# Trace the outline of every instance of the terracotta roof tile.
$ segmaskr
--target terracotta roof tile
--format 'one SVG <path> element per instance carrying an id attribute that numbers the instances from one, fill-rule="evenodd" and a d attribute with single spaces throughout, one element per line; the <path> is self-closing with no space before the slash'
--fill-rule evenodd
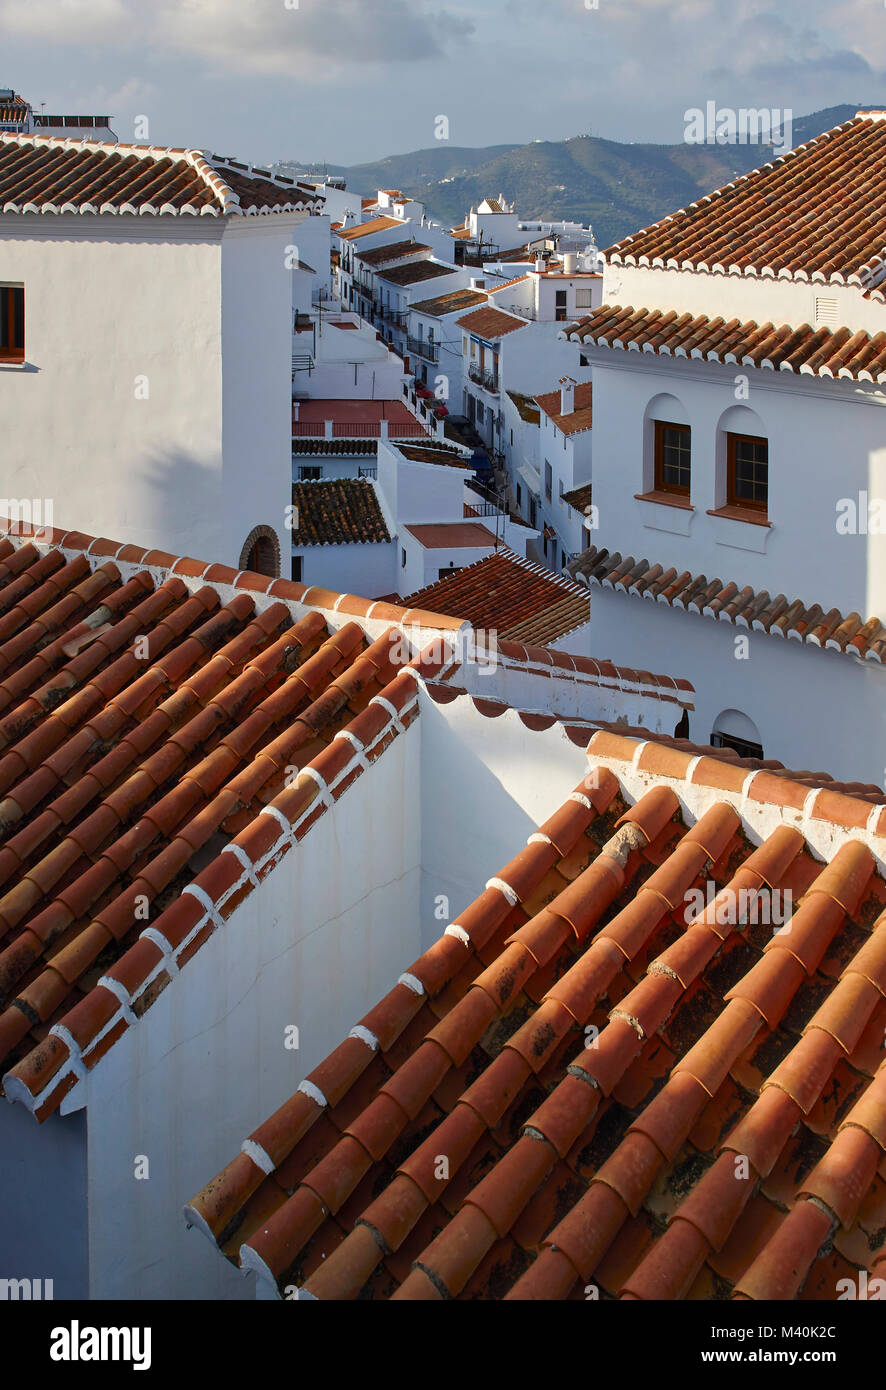
<path id="1" fill-rule="evenodd" d="M 384 266 L 413 255 L 431 251 L 429 246 L 418 243 L 413 240 L 405 240 L 368 250 L 355 252 L 355 258 L 370 266 Z"/>
<path id="2" fill-rule="evenodd" d="M 784 595 L 772 596 L 766 591 L 758 593 L 749 586 L 739 591 L 736 585 L 672 569 L 666 570 L 646 559 L 640 561 L 594 545 L 566 567 L 572 578 L 638 598 L 660 602 L 695 614 L 799 641 L 816 648 L 825 648 L 859 656 L 882 664 L 886 655 L 886 624 L 873 617 L 866 624 L 857 613 L 845 618 L 835 609 L 825 632 L 821 624 L 822 609 L 819 605 L 807 606 L 800 600 L 788 601 Z"/>
<path id="3" fill-rule="evenodd" d="M 466 289 L 460 289 L 435 298 L 411 304 L 410 311 L 436 317 L 442 317 L 452 313 L 475 307 L 487 301 L 487 296 L 485 292 Z"/>
<path id="4" fill-rule="evenodd" d="M 458 320 L 457 326 L 486 339 L 492 340 L 501 338 L 514 331 L 526 326 L 527 321 L 492 307 L 479 309 Z"/>
<path id="5" fill-rule="evenodd" d="M 590 429 L 592 425 L 592 383 L 584 383 L 575 385 L 574 396 L 574 410 L 564 415 L 561 411 L 561 392 L 557 390 L 540 395 L 534 398 L 541 411 L 553 422 L 562 433 L 568 436 Z"/>
<path id="6" fill-rule="evenodd" d="M 183 213 L 220 216 L 252 215 L 309 209 L 321 202 L 317 194 L 292 180 L 196 150 L 172 150 L 159 147 L 103 143 L 38 135 L 0 134 L 0 209 L 5 213 L 59 212 L 179 215 Z"/>
<path id="7" fill-rule="evenodd" d="M 234 571 L 153 552 L 154 570 L 140 569 L 126 582 L 92 537 L 70 533 L 74 551 L 0 540 L 0 1037 L 6 1095 L 22 1101 L 42 1120 L 145 1010 L 226 916 L 325 809 L 321 783 L 336 797 L 417 713 L 416 681 L 394 679 L 407 654 L 392 629 L 369 644 L 355 621 L 330 631 L 323 616 L 303 603 L 311 591 L 278 580 L 262 611 Z M 294 786 L 284 782 L 283 771 L 303 749 L 312 752 Z M 444 672 L 452 656 L 416 657 L 415 671 Z M 237 582 L 241 590 L 225 603 L 211 581 Z M 384 697 L 352 720 L 351 702 L 373 700 L 377 691 Z M 205 863 L 205 850 L 220 837 L 227 843 Z M 149 906 L 149 933 L 137 908 L 142 898 Z M 411 1006 L 415 995 L 400 987 L 396 997 Z M 330 607 L 346 596 L 320 593 Z M 83 552 L 97 550 L 94 571 Z M 353 739 L 338 737 L 352 721 Z M 296 619 L 286 600 L 302 604 Z M 178 575 L 192 576 L 193 593 Z"/>
<path id="8" fill-rule="evenodd" d="M 605 255 L 611 263 L 690 267 L 718 272 L 775 276 L 784 274 L 801 279 L 872 285 L 882 276 L 884 244 L 879 172 L 886 152 L 886 125 L 883 112 L 859 113 L 854 119 L 793 150 L 608 249 Z"/>
<path id="9" fill-rule="evenodd" d="M 298 527 L 292 531 L 293 544 L 301 545 L 385 543 L 391 540 L 375 487 L 370 479 L 334 479 L 294 483 L 292 489 L 293 502 L 297 509 Z"/>
<path id="10" fill-rule="evenodd" d="M 269 1202 L 262 1230 L 224 1247 L 226 1258 L 287 1284 L 322 1215 L 316 1197 L 338 1216 L 345 1238 L 323 1263 L 297 1279 L 304 1295 L 322 1299 L 569 1298 L 590 1280 L 629 1300 L 713 1296 L 777 1298 L 838 1296 L 833 1276 L 816 1261 L 824 1243 L 839 1228 L 848 1241 L 858 1233 L 870 1268 L 875 1258 L 858 1223 L 873 1221 L 885 1135 L 886 1063 L 872 1077 L 849 1072 L 842 1061 L 886 1003 L 885 844 L 850 826 L 828 842 L 827 860 L 797 825 L 787 782 L 772 777 L 784 818 L 755 843 L 748 823 L 722 792 L 697 798 L 685 776 L 691 757 L 665 775 L 639 770 L 636 740 L 600 733 L 588 751 L 611 765 L 598 771 L 595 807 L 574 793 L 432 948 L 402 977 L 424 993 L 402 1003 L 411 1019 L 389 1073 L 369 1071 L 371 1049 L 355 1035 L 342 1083 L 353 1094 L 343 1135 L 330 1127 L 280 1189 L 275 1174 L 230 1164 L 187 1209 L 210 1237 L 264 1191 Z M 299 1092 L 266 1129 L 278 1154 L 318 1118 Z M 802 888 L 783 916 L 760 929 L 756 910 L 791 883 Z M 393 992 L 363 1023 L 399 1027 L 404 1016 Z M 814 1140 L 818 1160 L 800 1166 L 787 1152 Z M 844 964 L 824 975 L 828 953 L 844 940 Z M 552 873 L 559 884 L 538 909 L 529 908 Z M 763 1045 L 776 1026 L 784 1040 L 768 1063 Z M 581 861 L 577 878 L 559 874 L 577 846 Z M 738 1157 L 749 1167 L 745 1182 L 734 1181 Z M 823 1096 L 837 1118 L 824 1130 Z M 215 1193 L 224 1193 L 224 1212 L 212 1214 Z M 786 1216 L 771 1206 L 770 1184 Z"/>
<path id="11" fill-rule="evenodd" d="M 376 271 L 377 279 L 388 284 L 404 287 L 422 283 L 454 274 L 456 267 L 441 264 L 431 260 L 423 260 Z"/>
<path id="12" fill-rule="evenodd" d="M 581 344 L 640 351 L 670 357 L 691 358 L 836 379 L 843 378 L 874 383 L 886 380 L 886 333 L 872 334 L 847 328 L 799 326 L 695 315 L 677 310 L 651 310 L 605 304 L 589 316 L 567 326 L 561 335 Z"/>
<path id="13" fill-rule="evenodd" d="M 385 216 L 381 216 L 356 226 L 338 232 L 339 238 L 347 242 L 357 241 L 365 237 L 403 224 L 397 219 Z"/>
<path id="14" fill-rule="evenodd" d="M 418 524 L 412 524 L 405 527 L 423 547 L 431 549 L 443 549 L 456 548 L 460 549 L 491 548 L 496 545 L 496 537 L 486 526 L 478 522 L 465 521 Z"/>
<path id="15" fill-rule="evenodd" d="M 590 605 L 588 597 L 581 587 L 531 562 L 525 561 L 507 549 L 503 549 L 408 597 L 404 602 L 432 612 L 437 606 L 468 621 L 475 629 L 498 633 L 500 639 L 543 646 L 558 640 L 590 621 Z"/>

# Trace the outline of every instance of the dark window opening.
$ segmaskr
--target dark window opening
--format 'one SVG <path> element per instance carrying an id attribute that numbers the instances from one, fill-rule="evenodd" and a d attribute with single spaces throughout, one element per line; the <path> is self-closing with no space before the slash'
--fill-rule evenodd
<path id="1" fill-rule="evenodd" d="M 261 536 L 254 543 L 247 559 L 246 569 L 265 576 L 273 577 L 276 573 L 276 558 L 274 546 L 269 537 Z"/>
<path id="2" fill-rule="evenodd" d="M 0 287 L 0 361 L 24 362 L 24 289 L 20 287 Z"/>
<path id="3" fill-rule="evenodd" d="M 299 468 L 299 475 L 300 481 L 317 481 L 322 480 L 323 471 L 321 466 L 311 465 L 301 465 Z"/>
<path id="4" fill-rule="evenodd" d="M 655 449 L 654 486 L 655 490 L 689 497 L 691 483 L 691 429 L 687 426 L 661 421 L 655 421 Z"/>
<path id="5" fill-rule="evenodd" d="M 714 732 L 711 736 L 710 742 L 712 747 L 732 749 L 742 758 L 763 760 L 763 749 L 762 745 L 744 740 L 730 735 Z"/>
<path id="6" fill-rule="evenodd" d="M 303 556 L 292 556 L 291 561 L 291 580 L 294 582 L 302 582 L 302 576 Z"/>

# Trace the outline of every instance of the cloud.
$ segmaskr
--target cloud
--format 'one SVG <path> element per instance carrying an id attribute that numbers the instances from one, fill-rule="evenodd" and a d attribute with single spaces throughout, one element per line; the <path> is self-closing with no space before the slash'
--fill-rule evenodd
<path id="1" fill-rule="evenodd" d="M 147 48 L 169 57 L 185 57 L 232 72 L 288 75 L 306 85 L 367 63 L 413 63 L 441 57 L 452 45 L 470 38 L 474 27 L 470 19 L 444 10 L 430 11 L 421 0 L 154 0 L 148 5 L 139 0 L 15 0 L 0 0 L 0 34 L 13 39 L 38 39 L 48 47 L 87 43 L 102 48 Z"/>
<path id="2" fill-rule="evenodd" d="M 27 4 L 18 0 L 0 0 L 0 34 L 12 39 L 34 40 L 48 46 L 76 43 L 113 44 L 126 41 L 132 30 L 133 16 L 126 0 L 28 0 Z"/>

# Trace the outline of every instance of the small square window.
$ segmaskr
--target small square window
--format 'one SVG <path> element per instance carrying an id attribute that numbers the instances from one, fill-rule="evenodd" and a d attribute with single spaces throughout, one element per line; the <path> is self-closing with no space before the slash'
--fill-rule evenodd
<path id="1" fill-rule="evenodd" d="M 300 481 L 318 481 L 322 479 L 323 471 L 321 466 L 313 465 L 303 465 L 299 467 L 299 477 Z"/>

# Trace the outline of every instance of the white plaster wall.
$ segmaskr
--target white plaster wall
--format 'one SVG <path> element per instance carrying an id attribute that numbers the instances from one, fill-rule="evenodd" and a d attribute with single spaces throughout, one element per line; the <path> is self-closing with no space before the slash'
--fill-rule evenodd
<path id="1" fill-rule="evenodd" d="M 332 218 L 328 214 L 322 215 L 315 214 L 305 217 L 300 223 L 292 242 L 297 248 L 297 258 L 311 266 L 314 272 L 312 289 L 324 288 L 328 292 L 331 288 L 331 273 L 330 256 L 332 243 L 331 222 Z"/>
<path id="2" fill-rule="evenodd" d="M 464 482 L 468 475 L 463 468 L 450 468 L 443 464 L 430 464 L 404 459 L 402 455 L 384 443 L 380 443 L 378 453 L 378 483 L 399 529 L 408 524 L 435 521 L 463 521 Z"/>
<path id="3" fill-rule="evenodd" d="M 197 1233 L 185 1230 L 182 1206 L 238 1151 L 243 1138 L 294 1092 L 301 1079 L 337 1046 L 360 1017 L 385 995 L 419 952 L 420 811 L 419 720 L 362 776 L 201 949 L 137 1024 L 111 1050 L 88 1079 L 91 1296 L 95 1298 L 154 1299 L 249 1298 L 254 1289 Z M 150 1159 L 149 1180 L 134 1180 L 134 1157 L 141 1154 Z M 299 1028 L 299 1051 L 284 1048 L 284 1029 L 290 1024 Z"/>
<path id="4" fill-rule="evenodd" d="M 423 948 L 429 946 L 484 889 L 486 882 L 523 848 L 528 837 L 561 805 L 587 772 L 587 759 L 582 748 L 572 743 L 558 726 L 541 733 L 529 732 L 512 710 L 492 722 L 477 711 L 469 699 L 438 706 L 425 694 L 421 698 L 423 804 L 421 913 Z M 436 901 L 442 895 L 448 899 L 448 915 L 436 915 L 446 909 Z"/>
<path id="5" fill-rule="evenodd" d="M 64 1116 L 56 1114 L 41 1127 L 24 1107 L 0 1100 L 0 1184 L 4 1196 L 0 1208 L 0 1280 L 14 1278 L 53 1280 L 53 1299 L 84 1299 L 89 1297 L 87 1207 L 87 1128 L 85 1112 Z"/>
<path id="6" fill-rule="evenodd" d="M 886 560 L 882 536 L 844 535 L 837 532 L 837 502 L 862 492 L 886 499 L 886 395 L 848 382 L 833 383 L 760 370 L 681 360 L 664 361 L 644 353 L 596 352 L 592 357 L 594 388 L 593 470 L 594 503 L 599 509 L 599 528 L 593 542 L 613 551 L 744 586 L 844 612 L 886 616 Z M 769 528 L 723 521 L 705 514 L 726 500 L 718 488 L 717 428 L 725 412 L 739 405 L 753 410 L 769 439 Z M 677 397 L 692 428 L 692 518 L 688 535 L 656 528 L 685 522 L 686 514 L 636 501 L 634 494 L 644 492 L 644 444 L 652 433 L 643 429 L 646 409 L 660 393 Z M 736 400 L 736 374 L 748 377 L 749 399 Z M 659 418 L 670 418 L 671 405 Z"/>
<path id="7" fill-rule="evenodd" d="M 826 771 L 839 780 L 879 783 L 886 773 L 886 672 L 879 664 L 858 662 L 837 652 L 808 648 L 795 641 L 775 638 L 654 603 L 620 595 L 594 586 L 591 590 L 591 636 L 594 655 L 625 665 L 666 672 L 688 679 L 695 686 L 689 736 L 695 743 L 707 744 L 718 714 L 735 708 L 752 720 L 760 732 L 765 758 L 775 758 L 792 770 Z M 749 638 L 748 659 L 736 659 L 736 638 Z"/>
<path id="8" fill-rule="evenodd" d="M 500 373 L 502 391 L 513 390 L 533 396 L 555 389 L 563 376 L 568 375 L 577 380 L 584 379 L 576 369 L 577 363 L 576 345 L 558 338 L 564 323 L 538 321 L 528 323 L 525 327 L 507 334 L 501 341 Z"/>
<path id="9" fill-rule="evenodd" d="M 224 535 L 223 547 L 197 553 L 217 556 L 222 563 L 237 565 L 242 547 L 253 527 L 262 524 L 276 528 L 284 558 L 290 538 L 285 526 L 287 504 L 291 503 L 291 271 L 287 266 L 287 248 L 295 243 L 308 219 L 296 215 L 234 220 L 226 231 L 222 242 L 223 468 L 218 530 Z M 193 544 L 177 547 L 179 553 L 193 553 Z"/>
<path id="10" fill-rule="evenodd" d="M 406 565 L 402 566 L 402 552 L 398 560 L 398 583 L 396 591 L 405 597 L 437 582 L 440 577 L 440 571 L 451 567 L 457 570 L 476 563 L 493 552 L 494 546 L 491 540 L 488 547 L 473 547 L 469 549 L 452 547 L 426 548 L 407 530 L 402 529 L 399 536 L 399 544 L 406 552 Z"/>
<path id="11" fill-rule="evenodd" d="M 297 546 L 290 553 L 302 556 L 302 583 L 315 585 L 343 593 L 350 593 L 370 599 L 398 591 L 395 570 L 396 542 L 360 544 Z"/>
<path id="12" fill-rule="evenodd" d="M 52 499 L 54 524 L 120 540 L 236 563 L 222 516 L 222 394 L 221 221 L 207 219 L 0 216 L 0 280 L 25 284 L 26 367 L 0 367 L 0 460 L 6 496 Z M 146 378 L 150 399 L 136 399 L 138 379 Z M 288 318 L 288 285 L 282 294 Z"/>
<path id="13" fill-rule="evenodd" d="M 862 329 L 873 334 L 886 329 L 886 305 L 864 297 L 858 287 L 806 282 L 768 276 L 713 274 L 701 271 L 666 269 L 609 264 L 605 267 L 601 302 L 626 307 L 672 310 L 745 321 L 752 320 L 799 326 L 804 323 L 815 324 L 815 298 L 822 297 L 837 300 L 837 324 L 856 330 Z"/>

